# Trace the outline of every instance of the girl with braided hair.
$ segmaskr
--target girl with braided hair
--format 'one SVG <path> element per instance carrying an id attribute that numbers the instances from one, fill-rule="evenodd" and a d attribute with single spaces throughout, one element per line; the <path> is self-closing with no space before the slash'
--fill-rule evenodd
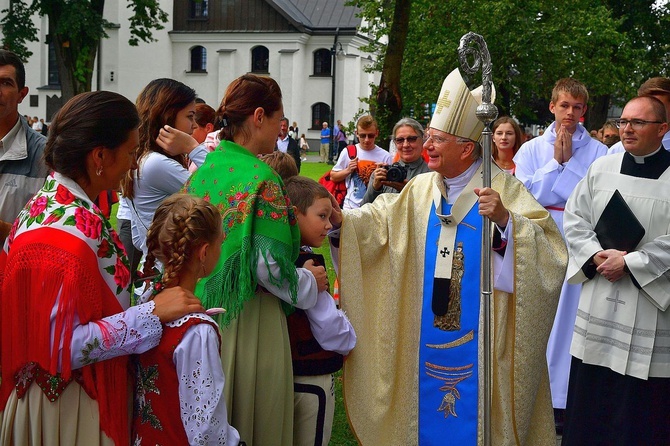
<path id="1" fill-rule="evenodd" d="M 220 341 L 218 326 L 208 314 L 192 313 L 163 325 L 163 335 L 157 347 L 139 356 L 136 365 L 135 410 L 133 424 L 133 444 L 214 444 L 239 445 L 238 431 L 228 424 L 227 410 L 223 391 L 225 379 L 219 355 Z M 177 285 L 193 292 L 198 280 L 211 273 L 220 257 L 222 240 L 221 216 L 216 208 L 203 199 L 183 194 L 176 194 L 167 198 L 158 208 L 147 234 L 148 254 L 144 271 L 151 270 L 156 259 L 164 265 L 163 275 L 147 293 L 156 296 Z"/>

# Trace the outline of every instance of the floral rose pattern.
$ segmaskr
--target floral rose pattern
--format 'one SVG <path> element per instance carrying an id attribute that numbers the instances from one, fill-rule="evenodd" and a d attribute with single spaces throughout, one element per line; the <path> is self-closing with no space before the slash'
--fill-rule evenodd
<path id="1" fill-rule="evenodd" d="M 124 264 L 121 257 L 117 257 L 115 270 L 114 275 L 114 280 L 118 286 L 124 288 L 129 283 L 130 279 L 130 275 L 128 267 Z"/>
<path id="2" fill-rule="evenodd" d="M 118 251 L 121 251 L 127 254 L 123 245 L 116 231 L 112 231 L 110 235 L 111 235 L 112 240 Z"/>
<path id="3" fill-rule="evenodd" d="M 55 198 L 57 202 L 63 205 L 67 205 L 72 203 L 75 199 L 75 197 L 68 189 L 61 185 L 58 185 L 56 193 Z"/>
<path id="4" fill-rule="evenodd" d="M 75 222 L 77 228 L 86 236 L 93 239 L 97 239 L 100 235 L 102 227 L 102 222 L 100 217 L 83 208 L 77 208 L 75 211 Z"/>
<path id="5" fill-rule="evenodd" d="M 108 241 L 103 239 L 99 247 L 98 246 L 97 256 L 101 258 L 103 258 L 111 256 L 111 252 L 110 245 Z"/>
<path id="6" fill-rule="evenodd" d="M 253 213 L 258 217 L 276 221 L 282 221 L 293 226 L 297 221 L 286 199 L 286 195 L 280 185 L 274 182 L 261 182 L 256 193 L 251 192 L 254 183 L 242 184 L 231 187 L 224 200 L 217 205 L 223 217 L 224 241 L 231 229 L 237 224 L 243 223 L 249 215 Z"/>
<path id="7" fill-rule="evenodd" d="M 30 217 L 36 217 L 44 212 L 47 206 L 47 198 L 44 196 L 38 196 L 33 202 L 30 208 L 29 213 Z"/>
<path id="8" fill-rule="evenodd" d="M 130 283 L 129 262 L 127 258 L 121 241 L 109 222 L 104 217 L 96 206 L 88 200 L 83 200 L 74 195 L 68 188 L 57 182 L 53 176 L 49 176 L 43 187 L 26 205 L 19 215 L 12 228 L 8 237 L 7 251 L 9 251 L 16 236 L 23 231 L 29 230 L 37 225 L 41 227 L 53 227 L 68 232 L 76 231 L 87 239 L 88 244 L 98 257 L 101 270 L 109 274 L 105 280 L 117 296 L 126 291 Z"/>

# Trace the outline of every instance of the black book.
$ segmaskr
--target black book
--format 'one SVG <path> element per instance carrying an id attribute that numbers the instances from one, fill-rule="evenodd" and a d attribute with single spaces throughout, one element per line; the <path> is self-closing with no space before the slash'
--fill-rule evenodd
<path id="1" fill-rule="evenodd" d="M 315 266 L 325 266 L 325 261 L 323 255 L 311 252 L 300 251 L 297 259 L 295 263 L 296 267 L 302 267 L 307 260 L 313 260 Z"/>
<path id="2" fill-rule="evenodd" d="M 616 190 L 604 210 L 596 225 L 594 230 L 603 249 L 615 249 L 628 252 L 633 252 L 645 234 L 645 230 L 618 190 Z"/>

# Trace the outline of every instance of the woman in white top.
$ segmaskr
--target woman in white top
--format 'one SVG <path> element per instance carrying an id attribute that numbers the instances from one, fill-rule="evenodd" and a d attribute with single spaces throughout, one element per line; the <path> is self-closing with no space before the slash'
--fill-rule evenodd
<path id="1" fill-rule="evenodd" d="M 141 121 L 139 132 L 140 143 L 137 153 L 138 169 L 130 172 L 123 182 L 123 196 L 130 200 L 133 244 L 146 254 L 146 233 L 156 209 L 164 199 L 180 190 L 190 175 L 186 157 L 199 167 L 203 163 L 208 151 L 191 136 L 197 125 L 195 121 L 196 105 L 196 94 L 193 89 L 178 81 L 164 78 L 151 81 L 138 96 L 136 104 Z"/>

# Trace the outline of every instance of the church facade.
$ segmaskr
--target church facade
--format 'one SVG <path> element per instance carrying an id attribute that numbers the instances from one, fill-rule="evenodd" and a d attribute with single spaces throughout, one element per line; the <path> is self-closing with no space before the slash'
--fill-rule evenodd
<path id="1" fill-rule="evenodd" d="M 346 123 L 354 119 L 359 110 L 367 107 L 360 99 L 370 96 L 370 85 L 379 83 L 379 74 L 367 73 L 365 69 L 376 56 L 360 49 L 369 41 L 359 30 L 362 20 L 356 16 L 356 8 L 345 5 L 345 0 L 160 0 L 161 6 L 170 19 L 163 30 L 153 31 L 154 42 L 130 46 L 129 16 L 131 12 L 126 1 L 105 1 L 104 17 L 114 25 L 106 30 L 109 37 L 101 41 L 91 89 L 119 92 L 133 101 L 144 86 L 153 79 L 163 77 L 176 79 L 195 89 L 199 96 L 216 109 L 229 83 L 241 74 L 252 73 L 273 77 L 283 89 L 285 114 L 290 122 L 297 121 L 301 133 L 306 133 L 309 140 L 318 141 L 322 121 L 330 121 L 332 103 L 335 107 L 335 118 Z M 48 122 L 60 106 L 60 87 L 54 53 L 47 42 L 47 18 L 35 16 L 33 20 L 40 32 L 39 41 L 27 44 L 33 54 L 26 63 L 26 84 L 31 90 L 19 109 L 20 113 L 43 118 Z M 10 0 L 0 0 L 0 10 L 7 9 Z"/>

